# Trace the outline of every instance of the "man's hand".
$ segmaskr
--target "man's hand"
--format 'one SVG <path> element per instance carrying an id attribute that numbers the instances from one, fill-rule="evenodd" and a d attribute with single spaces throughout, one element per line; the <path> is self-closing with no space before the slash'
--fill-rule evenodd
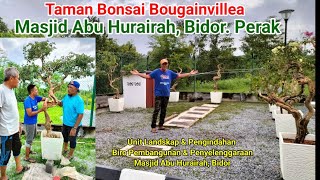
<path id="1" fill-rule="evenodd" d="M 47 101 L 46 100 L 43 104 L 43 108 L 42 106 L 43 110 L 46 110 L 48 107 Z"/>
<path id="2" fill-rule="evenodd" d="M 198 70 L 192 70 L 191 72 L 182 74 L 178 73 L 178 78 L 183 78 L 188 77 L 194 75 L 198 73 Z"/>
<path id="3" fill-rule="evenodd" d="M 134 69 L 135 70 L 133 70 L 129 72 L 133 75 L 138 75 L 140 73 L 138 71 Z"/>
<path id="4" fill-rule="evenodd" d="M 198 70 L 192 70 L 190 73 L 190 75 L 194 75 L 198 73 Z"/>
<path id="5" fill-rule="evenodd" d="M 23 127 L 22 126 L 20 123 L 19 128 L 19 136 L 21 136 Z"/>
<path id="6" fill-rule="evenodd" d="M 76 136 L 76 129 L 74 128 L 73 127 L 70 131 L 69 136 Z"/>

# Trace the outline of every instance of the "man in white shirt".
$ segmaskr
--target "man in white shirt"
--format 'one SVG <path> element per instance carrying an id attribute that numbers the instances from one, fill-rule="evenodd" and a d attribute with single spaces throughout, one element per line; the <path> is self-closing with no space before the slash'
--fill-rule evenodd
<path id="1" fill-rule="evenodd" d="M 16 165 L 16 173 L 20 174 L 28 170 L 28 167 L 21 166 L 20 157 L 21 143 L 20 139 L 21 131 L 22 131 L 21 126 L 19 122 L 19 115 L 17 102 L 15 94 L 13 88 L 18 87 L 19 81 L 19 73 L 17 69 L 13 67 L 9 67 L 4 72 L 4 82 L 0 86 L 0 143 L 0 160 L 1 176 L 1 180 L 7 180 L 6 171 L 7 165 L 9 161 L 11 154 L 11 150 L 15 159 Z"/>

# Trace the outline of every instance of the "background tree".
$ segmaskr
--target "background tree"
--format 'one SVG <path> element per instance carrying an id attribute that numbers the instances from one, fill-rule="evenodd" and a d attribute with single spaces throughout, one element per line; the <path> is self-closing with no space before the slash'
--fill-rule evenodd
<path id="1" fill-rule="evenodd" d="M 251 59 L 253 54 L 255 56 L 255 60 L 254 61 L 255 67 L 260 67 L 264 65 L 264 64 L 268 62 L 272 54 L 271 50 L 276 47 L 282 45 L 283 45 L 283 39 L 282 34 L 278 35 L 274 34 L 246 34 L 242 39 L 242 44 L 240 49 L 244 52 L 246 60 L 247 59 Z M 272 18 L 275 18 L 275 16 L 270 16 L 264 21 L 267 21 Z M 247 67 L 250 67 L 250 61 L 247 61 Z M 281 20 L 277 19 L 277 23 Z"/>
<path id="2" fill-rule="evenodd" d="M 1 17 L 0 18 L 0 38 L 3 37 L 21 37 L 19 38 L 28 37 L 44 37 L 44 35 L 37 35 L 29 34 L 31 35 L 25 34 L 15 34 L 13 29 L 9 29 L 9 28 L 6 23 L 5 23 Z"/>
<path id="3" fill-rule="evenodd" d="M 0 33 L 5 33 L 9 31 L 9 28 L 8 28 L 6 23 L 5 23 L 1 17 L 0 18 Z"/>
<path id="4" fill-rule="evenodd" d="M 234 64 L 232 62 L 234 58 L 233 54 L 236 49 L 234 46 L 234 39 L 231 35 L 233 34 L 212 34 L 208 35 L 195 35 L 193 41 L 190 42 L 194 48 L 194 51 L 199 51 L 198 55 L 197 69 L 201 72 L 209 72 L 214 70 L 218 70 L 217 65 L 221 63 L 225 64 L 226 68 L 231 68 L 232 70 Z M 201 81 L 212 81 L 212 75 L 205 76 L 199 76 L 197 79 Z M 223 22 L 222 18 L 214 21 L 217 22 Z M 229 27 L 233 24 L 228 22 L 227 27 Z M 204 46 L 207 44 L 207 47 Z"/>

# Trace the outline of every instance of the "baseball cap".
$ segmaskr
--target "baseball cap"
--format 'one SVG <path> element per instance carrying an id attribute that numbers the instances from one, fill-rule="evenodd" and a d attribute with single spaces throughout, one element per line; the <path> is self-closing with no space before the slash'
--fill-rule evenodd
<path id="1" fill-rule="evenodd" d="M 166 59 L 162 59 L 160 62 L 161 66 L 163 63 L 168 63 L 168 60 Z"/>
<path id="2" fill-rule="evenodd" d="M 71 82 L 67 85 L 72 85 L 78 89 L 78 93 L 79 91 L 80 83 L 76 81 L 69 81 Z"/>

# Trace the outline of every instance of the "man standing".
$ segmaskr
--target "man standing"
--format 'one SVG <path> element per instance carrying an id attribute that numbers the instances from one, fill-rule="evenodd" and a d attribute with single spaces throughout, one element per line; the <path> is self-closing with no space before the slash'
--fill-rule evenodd
<path id="1" fill-rule="evenodd" d="M 160 62 L 161 67 L 160 68 L 153 71 L 149 74 L 148 75 L 140 73 L 136 70 L 131 71 L 131 74 L 141 76 L 139 77 L 147 78 L 151 78 L 155 80 L 155 106 L 153 114 L 151 128 L 151 132 L 156 133 L 157 133 L 156 124 L 157 118 L 160 110 L 161 110 L 160 115 L 159 128 L 157 129 L 162 130 L 166 130 L 163 126 L 165 117 L 170 94 L 170 91 L 171 81 L 177 78 L 181 78 L 186 77 L 197 74 L 198 72 L 197 70 L 193 70 L 189 73 L 182 74 L 178 74 L 168 69 L 168 60 L 163 58 Z"/>
<path id="2" fill-rule="evenodd" d="M 16 165 L 16 173 L 20 174 L 30 168 L 22 166 L 20 159 L 21 144 L 20 137 L 22 129 L 21 125 L 19 122 L 19 115 L 17 102 L 15 94 L 13 88 L 18 87 L 19 81 L 19 73 L 17 69 L 13 67 L 9 67 L 4 72 L 4 82 L 0 86 L 0 137 L 1 141 L 0 148 L 0 156 L 1 180 L 5 180 L 8 179 L 6 175 L 6 171 L 7 165 L 11 155 L 12 150 Z"/>
<path id="3" fill-rule="evenodd" d="M 84 109 L 84 102 L 80 96 L 78 94 L 80 85 L 79 82 L 75 81 L 71 81 L 68 85 L 68 95 L 64 96 L 64 97 L 61 102 L 58 102 L 58 106 L 59 105 L 63 107 L 63 128 L 62 132 L 64 139 L 64 148 L 63 152 L 65 155 L 68 151 L 68 141 L 70 141 L 70 150 L 67 157 L 69 160 L 73 158 L 74 151 L 76 146 L 76 140 L 79 130 L 82 125 L 81 121 L 83 117 Z"/>
<path id="4" fill-rule="evenodd" d="M 32 153 L 31 148 L 32 143 L 34 138 L 36 137 L 37 129 L 36 130 L 37 124 L 37 117 L 40 112 L 44 111 L 47 107 L 47 103 L 48 99 L 44 97 L 38 96 L 38 91 L 36 86 L 32 84 L 29 84 L 27 88 L 29 95 L 24 101 L 24 107 L 25 111 L 24 120 L 26 135 L 26 142 L 25 144 L 26 148 L 25 159 L 23 160 L 33 163 L 36 161 L 28 156 Z M 41 101 L 45 101 L 42 108 L 38 111 L 38 102 L 40 102 Z"/>

